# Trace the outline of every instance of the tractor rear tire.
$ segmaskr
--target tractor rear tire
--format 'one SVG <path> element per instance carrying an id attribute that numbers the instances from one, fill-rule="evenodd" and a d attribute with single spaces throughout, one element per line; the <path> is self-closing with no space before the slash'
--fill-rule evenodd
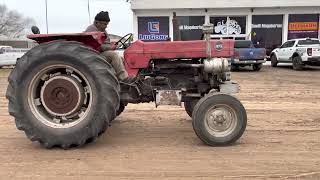
<path id="1" fill-rule="evenodd" d="M 208 94 L 199 101 L 195 107 L 193 113 L 193 128 L 197 136 L 206 144 L 212 146 L 227 145 L 231 144 L 240 138 L 244 132 L 246 128 L 247 120 L 247 116 L 246 111 L 240 101 L 233 97 L 229 95 L 221 94 Z"/>
<path id="2" fill-rule="evenodd" d="M 9 100 L 9 114 L 15 118 L 16 125 L 18 129 L 24 131 L 27 137 L 32 141 L 37 141 L 47 148 L 56 147 L 60 147 L 66 149 L 83 145 L 94 140 L 107 129 L 111 120 L 116 117 L 116 111 L 119 107 L 120 99 L 119 95 L 120 89 L 119 83 L 113 72 L 112 66 L 101 57 L 98 52 L 91 49 L 81 43 L 66 41 L 55 41 L 42 44 L 32 49 L 21 58 L 9 76 L 9 83 L 5 97 Z"/>
<path id="3" fill-rule="evenodd" d="M 199 100 L 200 99 L 194 98 L 193 99 L 189 99 L 184 102 L 184 105 L 186 113 L 192 118 L 192 114 L 195 106 Z"/>

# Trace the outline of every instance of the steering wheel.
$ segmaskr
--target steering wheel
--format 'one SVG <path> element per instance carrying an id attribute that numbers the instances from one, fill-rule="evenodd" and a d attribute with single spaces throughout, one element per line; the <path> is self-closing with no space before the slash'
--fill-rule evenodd
<path id="1" fill-rule="evenodd" d="M 121 38 L 120 40 L 115 43 L 115 44 L 117 47 L 117 49 L 125 49 L 129 47 L 131 43 L 131 42 L 133 39 L 133 35 L 134 34 L 130 33 L 126 35 Z"/>

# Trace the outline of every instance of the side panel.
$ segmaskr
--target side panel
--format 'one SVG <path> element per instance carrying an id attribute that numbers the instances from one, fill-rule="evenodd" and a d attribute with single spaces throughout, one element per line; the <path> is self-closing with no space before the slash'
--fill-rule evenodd
<path id="1" fill-rule="evenodd" d="M 125 62 L 125 66 L 130 76 L 134 76 L 138 73 L 139 69 L 148 68 L 150 60 L 155 59 L 182 59 L 203 58 L 207 58 L 206 49 L 206 42 L 202 40 L 199 41 L 185 41 L 163 42 L 147 42 L 137 41 L 130 46 L 124 53 Z M 212 51 L 212 57 L 220 57 L 229 58 L 233 56 L 234 52 L 234 41 L 230 40 L 225 40 L 221 41 L 211 41 Z"/>

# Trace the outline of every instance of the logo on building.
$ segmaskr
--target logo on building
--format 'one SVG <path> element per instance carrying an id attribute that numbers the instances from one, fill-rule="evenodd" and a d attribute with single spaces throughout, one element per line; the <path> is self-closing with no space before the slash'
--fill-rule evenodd
<path id="1" fill-rule="evenodd" d="M 221 22 L 218 22 L 214 29 L 215 29 L 215 33 L 219 33 L 225 35 L 229 34 L 230 35 L 234 34 L 236 35 L 240 35 L 241 33 L 241 27 L 238 23 L 237 21 L 228 19 L 225 23 L 223 19 Z"/>
<path id="2" fill-rule="evenodd" d="M 148 22 L 148 29 L 149 33 L 159 33 L 160 31 L 160 23 L 158 22 Z"/>

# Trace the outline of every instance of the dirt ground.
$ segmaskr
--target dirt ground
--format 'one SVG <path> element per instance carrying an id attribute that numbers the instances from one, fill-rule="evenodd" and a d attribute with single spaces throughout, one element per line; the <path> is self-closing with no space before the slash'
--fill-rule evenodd
<path id="1" fill-rule="evenodd" d="M 232 78 L 241 85 L 241 91 L 237 96 L 245 106 L 248 116 L 248 124 L 246 132 L 236 144 L 226 147 L 209 147 L 203 144 L 196 136 L 192 129 L 191 120 L 182 107 L 161 107 L 157 108 L 152 104 L 129 105 L 123 114 L 117 118 L 110 129 L 95 142 L 80 149 L 65 150 L 57 149 L 48 150 L 43 148 L 37 143 L 33 143 L 26 138 L 23 132 L 17 130 L 12 117 L 7 114 L 7 101 L 4 96 L 7 84 L 8 69 L 0 70 L 0 179 L 132 179 L 264 179 L 320 179 L 320 69 L 309 69 L 299 72 L 292 70 L 290 66 L 275 68 L 264 66 L 261 72 L 253 72 L 249 70 L 244 70 L 232 73 Z"/>

